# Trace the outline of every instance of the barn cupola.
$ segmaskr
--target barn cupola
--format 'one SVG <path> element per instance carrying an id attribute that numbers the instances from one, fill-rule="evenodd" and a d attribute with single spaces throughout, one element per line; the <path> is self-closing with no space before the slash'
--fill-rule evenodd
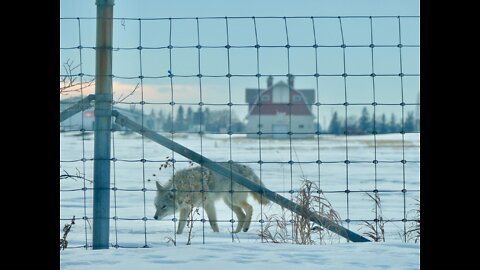
<path id="1" fill-rule="evenodd" d="M 294 89 L 294 77 L 293 75 L 289 75 L 288 78 L 288 84 L 290 89 Z"/>
<path id="2" fill-rule="evenodd" d="M 267 81 L 267 89 L 270 89 L 272 87 L 273 83 L 273 76 L 269 75 L 271 76 L 268 76 Z"/>

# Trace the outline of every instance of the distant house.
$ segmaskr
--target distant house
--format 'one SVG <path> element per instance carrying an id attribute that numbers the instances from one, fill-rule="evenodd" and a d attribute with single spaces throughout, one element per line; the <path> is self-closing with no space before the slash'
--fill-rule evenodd
<path id="1" fill-rule="evenodd" d="M 247 137 L 258 137 L 258 132 L 262 132 L 262 138 L 268 137 L 273 138 L 288 138 L 291 131 L 293 138 L 303 138 L 313 136 L 316 130 L 315 117 L 312 112 L 311 106 L 315 101 L 315 93 L 314 89 L 295 89 L 293 76 L 289 77 L 288 84 L 282 81 L 273 84 L 273 77 L 269 76 L 267 80 L 267 89 L 246 88 L 246 102 L 248 103 L 247 126 L 246 124 Z"/>
<path id="2" fill-rule="evenodd" d="M 93 131 L 95 126 L 94 106 L 90 108 L 74 115 L 60 123 L 60 130 L 63 131 L 79 130 L 83 128 L 87 131 Z M 142 111 L 135 108 L 135 105 L 131 105 L 129 109 L 121 108 L 113 106 L 113 109 L 133 120 L 138 123 L 142 123 Z M 158 131 L 159 127 L 158 121 L 154 115 L 143 114 L 143 122 L 146 127 L 153 130 Z M 80 99 L 80 97 L 72 97 L 60 101 L 60 112 L 77 103 Z M 127 128 L 117 126 L 114 122 L 115 119 L 112 116 L 112 126 L 114 126 L 116 130 L 127 130 Z"/>

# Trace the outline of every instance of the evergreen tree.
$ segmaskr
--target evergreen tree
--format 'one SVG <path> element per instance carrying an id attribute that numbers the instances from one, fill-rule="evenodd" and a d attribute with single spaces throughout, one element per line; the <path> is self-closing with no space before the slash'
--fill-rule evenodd
<path id="1" fill-rule="evenodd" d="M 338 113 L 335 111 L 330 122 L 328 131 L 332 134 L 341 134 L 342 132 L 342 126 L 340 122 L 338 117 Z"/>
<path id="2" fill-rule="evenodd" d="M 407 132 L 414 132 L 415 130 L 415 123 L 414 112 L 412 111 L 410 112 L 408 112 L 407 117 L 405 122 L 404 131 Z"/>
<path id="3" fill-rule="evenodd" d="M 163 111 L 161 110 L 159 110 L 157 118 L 159 122 L 163 123 L 165 121 L 165 117 Z"/>
<path id="4" fill-rule="evenodd" d="M 197 111 L 193 114 L 193 124 L 196 125 L 201 125 L 199 124 L 203 123 L 203 113 L 201 109 L 201 107 L 199 107 Z"/>
<path id="5" fill-rule="evenodd" d="M 396 117 L 394 113 L 392 113 L 391 116 L 389 124 L 389 132 L 391 133 L 395 133 L 400 132 L 400 127 L 397 123 L 396 121 Z"/>
<path id="6" fill-rule="evenodd" d="M 373 125 L 370 119 L 367 107 L 363 107 L 362 111 L 361 116 L 359 119 L 359 126 L 360 132 L 364 134 L 368 134 L 372 133 L 373 129 Z"/>
<path id="7" fill-rule="evenodd" d="M 358 125 L 356 117 L 353 115 L 352 115 L 347 118 L 347 127 L 346 129 L 348 134 L 361 134 L 364 132 L 362 131 L 361 131 Z"/>
<path id="8" fill-rule="evenodd" d="M 205 131 L 211 131 L 212 129 L 210 121 L 210 112 L 209 108 L 206 108 L 203 113 L 202 118 L 202 122 Z"/>
<path id="9" fill-rule="evenodd" d="M 173 118 L 171 112 L 170 112 L 166 118 L 163 125 L 163 130 L 171 132 L 172 130 L 173 132 L 172 128 Z"/>
<path id="10" fill-rule="evenodd" d="M 184 111 L 183 106 L 180 105 L 177 111 L 177 114 L 175 119 L 174 130 L 177 131 L 183 131 L 184 129 Z"/>
<path id="11" fill-rule="evenodd" d="M 157 128 L 158 126 L 160 130 L 165 130 L 164 128 L 165 118 L 162 110 L 159 110 L 157 118 Z"/>
<path id="12" fill-rule="evenodd" d="M 150 116 L 155 117 L 155 111 L 153 107 L 150 112 Z"/>
<path id="13" fill-rule="evenodd" d="M 193 111 L 191 107 L 188 107 L 185 119 L 185 125 L 188 130 L 188 126 L 192 125 L 193 123 Z"/>
<path id="14" fill-rule="evenodd" d="M 156 128 L 156 119 L 155 115 L 156 115 L 154 108 L 152 108 L 148 117 L 146 117 L 146 124 L 145 122 L 146 127 L 155 130 Z"/>
<path id="15" fill-rule="evenodd" d="M 388 129 L 386 117 L 385 113 L 383 113 L 381 117 L 380 121 L 377 125 L 377 132 L 380 134 L 384 134 L 388 132 Z"/>
<path id="16" fill-rule="evenodd" d="M 232 122 L 231 131 L 231 132 L 236 133 L 245 132 L 245 128 L 246 128 L 245 124 L 239 121 L 237 122 Z"/>
<path id="17" fill-rule="evenodd" d="M 194 114 L 193 112 L 192 120 L 193 124 L 197 126 L 201 126 L 201 130 L 204 131 L 210 130 L 209 124 L 210 112 L 208 108 L 207 109 L 203 109 L 203 107 L 199 107 L 197 111 Z"/>

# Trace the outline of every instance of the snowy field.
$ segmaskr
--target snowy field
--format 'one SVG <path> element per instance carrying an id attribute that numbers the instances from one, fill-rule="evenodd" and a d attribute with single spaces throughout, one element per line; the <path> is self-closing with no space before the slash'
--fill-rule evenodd
<path id="1" fill-rule="evenodd" d="M 334 136 L 297 140 L 248 139 L 242 136 L 206 135 L 201 138 L 197 135 L 179 136 L 174 137 L 175 141 L 216 161 L 226 161 L 231 160 L 251 166 L 267 187 L 288 198 L 294 196 L 288 192 L 299 189 L 303 179 L 311 180 L 319 186 L 343 221 L 342 225 L 359 234 L 367 231 L 363 221 L 376 219 L 380 213 L 374 202 L 366 193 L 378 189 L 381 202 L 381 215 L 388 221 L 385 225 L 385 243 L 348 243 L 342 238 L 334 237 L 317 241 L 327 245 L 301 246 L 289 244 L 264 244 L 258 234 L 262 227 L 259 219 L 281 213 L 281 208 L 274 204 L 262 207 L 250 198 L 254 211 L 250 230 L 246 233 L 230 234 L 235 225 L 229 221 L 236 216 L 222 201 L 217 203 L 217 216 L 219 220 L 220 233 L 213 233 L 208 223 L 198 221 L 206 215 L 201 211 L 197 221 L 193 223 L 192 246 L 185 246 L 188 234 L 175 235 L 173 215 L 160 221 L 152 219 L 154 213 L 155 179 L 163 183 L 171 177 L 174 167 L 158 170 L 167 158 L 175 158 L 175 170 L 190 166 L 188 160 L 147 139 L 142 140 L 139 135 L 116 132 L 113 137 L 112 157 L 116 159 L 112 166 L 112 178 L 110 236 L 111 245 L 121 247 L 99 252 L 83 249 L 85 245 L 91 245 L 91 230 L 89 222 L 81 217 L 92 218 L 92 183 L 72 178 L 61 180 L 59 236 L 63 236 L 62 228 L 74 215 L 77 221 L 68 235 L 69 247 L 60 253 L 61 269 L 131 269 L 135 267 L 142 269 L 152 269 L 162 263 L 172 269 L 189 269 L 193 267 L 203 269 L 214 269 L 219 266 L 237 269 L 248 267 L 290 269 L 298 265 L 328 269 L 419 269 L 419 244 L 402 243 L 403 234 L 412 224 L 401 219 L 413 219 L 420 193 L 420 143 L 419 134 L 406 134 L 404 141 L 401 134 L 377 135 L 375 141 L 373 136 Z M 78 132 L 65 132 L 60 134 L 61 154 L 61 173 L 85 174 L 86 179 L 93 180 L 93 135 L 80 136 Z M 169 238 L 177 241 L 175 248 Z"/>
<path id="2" fill-rule="evenodd" d="M 132 269 L 153 270 L 163 269 L 188 270 L 196 269 L 201 270 L 226 269 L 230 270 L 261 269 L 290 270 L 297 268 L 304 269 L 340 270 L 349 269 L 406 269 L 411 270 L 420 269 L 419 244 L 385 243 L 368 243 L 324 245 L 305 245 L 245 243 L 194 245 L 190 246 L 180 245 L 175 247 L 160 246 L 155 248 L 141 249 L 127 249 L 91 250 L 67 249 L 61 252 L 61 269 L 128 270 Z"/>

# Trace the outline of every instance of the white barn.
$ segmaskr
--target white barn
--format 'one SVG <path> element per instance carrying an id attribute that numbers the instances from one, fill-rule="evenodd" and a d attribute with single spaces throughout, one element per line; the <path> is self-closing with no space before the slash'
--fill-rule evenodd
<path id="1" fill-rule="evenodd" d="M 269 76 L 267 80 L 267 89 L 246 88 L 246 101 L 249 106 L 246 129 L 247 133 L 247 137 L 258 137 L 258 132 L 262 133 L 262 138 L 289 138 L 289 132 L 292 132 L 292 138 L 303 138 L 313 136 L 316 130 L 315 117 L 312 112 L 311 106 L 315 101 L 315 93 L 314 89 L 294 89 L 294 77 L 291 76 L 288 84 L 282 81 L 273 84 L 273 77 Z"/>

